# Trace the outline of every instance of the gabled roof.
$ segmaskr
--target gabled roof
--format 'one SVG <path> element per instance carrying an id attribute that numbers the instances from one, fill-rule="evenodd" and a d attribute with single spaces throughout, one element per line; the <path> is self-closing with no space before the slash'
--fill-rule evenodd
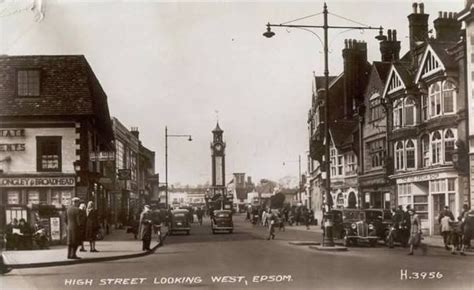
<path id="1" fill-rule="evenodd" d="M 400 90 L 408 88 L 413 82 L 413 78 L 409 70 L 408 71 L 409 63 L 398 62 L 396 63 L 392 63 L 385 85 L 384 90 L 382 97 L 386 98 L 386 95 Z"/>
<path id="2" fill-rule="evenodd" d="M 458 66 L 453 57 L 448 52 L 449 48 L 453 47 L 456 44 L 453 42 L 442 42 L 434 40 L 430 40 L 427 44 L 415 79 L 416 84 L 419 80 L 436 73 L 440 71 L 444 71 L 450 69 L 454 69 Z"/>
<path id="3" fill-rule="evenodd" d="M 338 148 L 353 144 L 354 142 L 353 137 L 353 133 L 357 130 L 358 126 L 357 121 L 353 120 L 342 120 L 340 121 L 336 121 L 331 123 L 330 128 L 330 134 L 335 146 Z"/>
<path id="4" fill-rule="evenodd" d="M 382 82 L 385 83 L 387 79 L 391 67 L 391 63 L 387 62 L 381 62 L 375 61 L 374 60 L 373 65 L 379 76 Z"/>

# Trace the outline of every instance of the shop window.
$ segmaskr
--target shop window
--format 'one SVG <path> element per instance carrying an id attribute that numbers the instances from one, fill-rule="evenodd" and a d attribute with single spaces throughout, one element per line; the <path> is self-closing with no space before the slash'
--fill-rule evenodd
<path id="1" fill-rule="evenodd" d="M 437 131 L 433 133 L 432 138 L 432 159 L 432 164 L 439 164 L 441 161 L 441 147 L 442 143 L 441 138 L 441 134 Z"/>
<path id="2" fill-rule="evenodd" d="M 415 147 L 414 143 L 412 140 L 408 140 L 406 144 L 406 168 L 409 169 L 415 169 L 416 164 Z"/>
<path id="3" fill-rule="evenodd" d="M 422 149 L 423 163 L 423 167 L 425 167 L 425 168 L 430 166 L 430 141 L 429 136 L 428 134 L 426 134 L 421 137 L 422 142 Z"/>
<path id="4" fill-rule="evenodd" d="M 70 189 L 53 189 L 51 192 L 51 203 L 56 206 L 58 207 L 63 206 L 68 206 L 71 204 L 72 192 Z"/>
<path id="5" fill-rule="evenodd" d="M 452 131 L 453 130 L 447 129 L 445 133 L 444 140 L 444 161 L 446 162 L 450 162 L 454 161 L 452 159 L 453 153 L 455 149 L 455 137 Z"/>
<path id="6" fill-rule="evenodd" d="M 444 114 L 454 113 L 455 109 L 455 88 L 453 84 L 453 83 L 447 81 L 443 83 L 443 110 Z"/>
<path id="7" fill-rule="evenodd" d="M 416 114 L 415 105 L 415 101 L 411 98 L 406 98 L 404 104 L 404 125 L 407 126 L 413 126 L 415 123 Z"/>
<path id="8" fill-rule="evenodd" d="M 20 97 L 36 97 L 40 96 L 40 70 L 19 70 L 17 73 L 17 95 Z"/>
<path id="9" fill-rule="evenodd" d="M 27 193 L 27 204 L 30 205 L 35 204 L 39 204 L 40 202 L 40 194 L 39 190 L 34 189 L 32 190 L 28 190 Z"/>
<path id="10" fill-rule="evenodd" d="M 8 190 L 7 193 L 7 203 L 10 205 L 15 205 L 20 204 L 20 191 L 18 190 Z"/>
<path id="11" fill-rule="evenodd" d="M 397 170 L 401 170 L 404 169 L 404 151 L 403 142 L 400 141 L 396 143 L 395 148 L 395 166 Z"/>
<path id="12" fill-rule="evenodd" d="M 40 137 L 37 137 L 37 171 L 61 171 L 61 137 L 51 136 L 44 136 Z"/>

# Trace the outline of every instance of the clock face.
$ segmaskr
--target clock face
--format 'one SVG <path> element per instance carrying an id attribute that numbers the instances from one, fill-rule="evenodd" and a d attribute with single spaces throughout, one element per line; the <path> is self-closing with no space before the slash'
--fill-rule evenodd
<path id="1" fill-rule="evenodd" d="M 222 147 L 223 149 L 222 144 L 216 144 L 215 146 L 215 150 L 218 151 L 222 151 Z"/>

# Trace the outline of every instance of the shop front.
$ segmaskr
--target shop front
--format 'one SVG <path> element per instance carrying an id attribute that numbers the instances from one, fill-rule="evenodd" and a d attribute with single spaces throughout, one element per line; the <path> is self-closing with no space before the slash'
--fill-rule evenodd
<path id="1" fill-rule="evenodd" d="M 403 206 L 405 209 L 408 204 L 415 209 L 421 220 L 423 230 L 425 234 L 436 235 L 440 235 L 440 226 L 438 220 L 439 215 L 447 205 L 456 218 L 458 216 L 462 207 L 462 200 L 466 187 L 467 177 L 461 176 L 454 170 L 449 171 L 424 173 L 414 173 L 396 178 L 398 198 L 398 204 Z"/>
<path id="2" fill-rule="evenodd" d="M 2 214 L 5 218 L 5 224 L 9 224 L 14 219 L 19 220 L 23 218 L 32 227 L 40 225 L 46 229 L 49 237 L 52 244 L 58 244 L 64 242 L 66 238 L 66 229 L 64 221 L 65 211 L 75 193 L 76 177 L 73 175 L 62 174 L 60 175 L 37 175 L 27 176 L 5 175 L 0 177 L 0 190 L 2 209 Z"/>
<path id="3" fill-rule="evenodd" d="M 373 208 L 390 209 L 395 206 L 395 200 L 393 192 L 393 188 L 388 179 L 386 179 L 384 174 L 377 175 L 364 177 L 359 179 L 359 184 L 360 190 L 363 194 L 363 200 L 362 204 L 364 208 Z"/>

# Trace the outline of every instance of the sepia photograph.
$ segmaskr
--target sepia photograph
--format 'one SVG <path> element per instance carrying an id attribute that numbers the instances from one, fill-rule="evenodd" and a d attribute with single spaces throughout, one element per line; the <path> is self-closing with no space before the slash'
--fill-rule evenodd
<path id="1" fill-rule="evenodd" d="M 225 1 L 177 0 L 0 0 L 0 290 L 58 289 L 282 289 L 474 289 L 474 0 L 229 0 Z"/>

